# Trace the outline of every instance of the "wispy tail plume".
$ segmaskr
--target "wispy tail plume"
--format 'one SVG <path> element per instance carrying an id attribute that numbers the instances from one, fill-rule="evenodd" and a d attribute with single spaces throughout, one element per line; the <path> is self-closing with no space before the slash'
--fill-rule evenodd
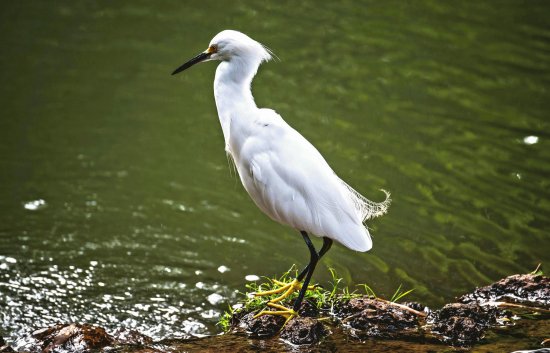
<path id="1" fill-rule="evenodd" d="M 375 202 L 368 199 L 363 196 L 347 184 L 344 181 L 344 184 L 348 189 L 351 193 L 352 199 L 357 209 L 360 213 L 362 221 L 364 222 L 367 220 L 375 218 L 386 214 L 391 203 L 391 193 L 381 188 L 381 191 L 385 193 L 386 197 L 385 201 L 379 202 Z"/>

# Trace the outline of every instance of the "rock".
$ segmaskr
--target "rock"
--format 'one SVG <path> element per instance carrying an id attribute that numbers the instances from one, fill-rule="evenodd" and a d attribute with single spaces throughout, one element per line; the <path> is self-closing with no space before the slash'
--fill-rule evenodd
<path id="1" fill-rule="evenodd" d="M 73 323 L 71 324 L 60 324 L 50 327 L 37 330 L 32 333 L 32 337 L 36 340 L 35 346 L 30 348 L 31 351 L 36 351 L 46 353 L 62 350 L 73 352 L 86 352 L 95 349 L 99 349 L 110 345 L 115 341 L 103 328 L 93 326 L 86 324 L 79 324 Z"/>
<path id="2" fill-rule="evenodd" d="M 234 312 L 230 322 L 232 330 L 244 330 L 249 337 L 258 338 L 266 338 L 275 336 L 276 334 L 286 332 L 286 340 L 295 344 L 309 344 L 306 342 L 317 342 L 323 336 L 324 330 L 323 326 L 316 320 L 301 320 L 307 318 L 314 318 L 319 317 L 320 311 L 314 303 L 304 300 L 298 312 L 299 316 L 288 322 L 283 331 L 282 329 L 286 319 L 282 316 L 270 315 L 264 315 L 256 319 L 253 319 L 257 312 L 247 313 L 243 311 L 238 311 Z M 302 338 L 300 334 L 293 334 L 287 329 L 289 326 L 298 328 L 299 327 L 311 332 Z M 301 340 L 305 343 L 293 343 Z M 268 310 L 278 310 L 270 308 Z M 294 320 L 296 322 L 291 325 Z"/>
<path id="3" fill-rule="evenodd" d="M 419 323 L 419 317 L 403 308 L 382 300 L 370 298 L 368 295 L 360 298 L 355 298 L 341 304 L 336 307 L 336 316 L 341 320 L 344 325 L 347 325 L 353 329 L 352 334 L 361 338 L 370 337 L 390 338 L 399 336 L 415 334 Z"/>
<path id="4" fill-rule="evenodd" d="M 111 346 L 130 345 L 139 346 L 145 346 L 153 343 L 153 339 L 134 330 L 124 328 L 120 328 L 111 335 L 106 332 L 103 328 L 86 324 L 81 324 L 74 323 L 70 324 L 58 324 L 54 326 L 39 329 L 32 332 L 31 338 L 23 348 L 32 352 L 39 352 L 44 353 L 61 351 L 74 352 L 87 352 L 93 350 L 99 350 Z M 155 350 L 147 347 L 143 347 L 141 351 L 146 352 Z"/>
<path id="5" fill-rule="evenodd" d="M 460 302 L 446 305 L 440 310 L 432 311 L 421 303 L 409 302 L 399 304 L 367 296 L 347 300 L 340 297 L 332 298 L 320 309 L 312 302 L 304 301 L 297 317 L 289 321 L 283 329 L 285 318 L 281 316 L 267 315 L 254 319 L 255 312 L 247 312 L 243 307 L 233 312 L 230 323 L 232 333 L 220 336 L 200 337 L 191 336 L 184 339 L 169 339 L 153 342 L 152 338 L 133 330 L 122 328 L 109 335 L 103 328 L 85 324 L 59 324 L 34 331 L 27 339 L 18 339 L 18 349 L 27 352 L 102 352 L 157 353 L 183 351 L 214 352 L 257 351 L 335 351 L 367 351 L 376 347 L 376 340 L 364 338 L 383 338 L 388 351 L 412 351 L 411 346 L 420 347 L 418 351 L 439 351 L 442 343 L 455 346 L 492 345 L 497 348 L 488 351 L 502 351 L 501 347 L 521 338 L 527 347 L 547 347 L 550 341 L 547 337 L 549 324 L 547 307 L 550 301 L 550 282 L 547 277 L 529 274 L 511 276 L 461 297 Z M 487 340 L 480 342 L 489 330 L 498 335 L 502 333 L 503 322 L 514 323 L 506 328 L 508 342 L 498 343 Z M 495 306 L 495 301 L 521 301 L 522 305 L 503 303 L 497 304 L 510 310 L 505 312 Z M 0 336 L 0 352 L 14 352 Z M 328 315 L 333 316 L 331 320 L 325 320 Z M 304 345 L 302 349 L 293 345 Z M 517 350 L 524 346 L 513 346 Z M 533 320 L 520 320 L 527 317 Z"/>
<path id="6" fill-rule="evenodd" d="M 295 345 L 313 344 L 319 342 L 322 338 L 326 336 L 328 332 L 320 322 L 316 319 L 308 317 L 298 317 L 289 321 L 282 331 L 280 337 Z"/>
<path id="7" fill-rule="evenodd" d="M 526 274 L 517 274 L 502 279 L 488 286 L 477 288 L 474 292 L 464 295 L 458 299 L 460 303 L 484 303 L 494 301 L 508 301 L 543 307 L 550 307 L 550 278 L 542 275 Z"/>
<path id="8" fill-rule="evenodd" d="M 504 312 L 494 307 L 488 306 L 480 306 L 475 303 L 466 304 L 458 303 L 446 304 L 442 309 L 432 312 L 426 321 L 431 325 L 431 331 L 439 336 L 441 341 L 448 344 L 459 346 L 469 346 L 481 340 L 489 327 L 497 325 L 497 318 L 504 316 Z"/>
<path id="9" fill-rule="evenodd" d="M 320 311 L 315 304 L 309 301 L 309 300 L 305 300 L 301 303 L 301 307 L 298 311 L 299 316 L 302 317 L 318 317 L 320 313 Z"/>
<path id="10" fill-rule="evenodd" d="M 252 312 L 245 315 L 241 318 L 238 326 L 246 331 L 246 332 L 250 337 L 261 338 L 266 338 L 271 337 L 277 334 L 280 330 L 285 322 L 285 318 L 281 316 L 271 315 L 264 315 L 254 319 L 254 315 L 257 313 Z"/>

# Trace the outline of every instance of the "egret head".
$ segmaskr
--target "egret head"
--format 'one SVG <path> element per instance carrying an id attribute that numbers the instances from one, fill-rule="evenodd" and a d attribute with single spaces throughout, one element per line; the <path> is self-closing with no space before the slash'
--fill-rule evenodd
<path id="1" fill-rule="evenodd" d="M 263 62 L 271 59 L 271 54 L 269 50 L 261 44 L 244 34 L 240 32 L 232 30 L 224 30 L 216 35 L 211 41 L 207 49 L 182 65 L 171 74 L 176 74 L 200 62 L 212 60 L 227 61 L 235 61 L 239 60 L 243 63 L 253 66 L 258 66 Z"/>

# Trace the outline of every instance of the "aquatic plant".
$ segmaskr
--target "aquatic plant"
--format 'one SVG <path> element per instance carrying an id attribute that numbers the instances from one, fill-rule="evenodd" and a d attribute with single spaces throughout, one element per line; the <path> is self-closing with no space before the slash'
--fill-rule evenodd
<path id="1" fill-rule="evenodd" d="M 225 333 L 229 330 L 235 317 L 240 317 L 248 313 L 263 310 L 267 308 L 267 303 L 280 295 L 276 293 L 264 296 L 256 296 L 255 293 L 269 291 L 279 288 L 280 286 L 291 282 L 297 276 L 297 268 L 293 266 L 279 277 L 275 279 L 264 277 L 262 282 L 247 283 L 245 292 L 238 292 L 244 298 L 237 303 L 229 306 L 227 311 L 222 314 L 217 324 Z M 331 277 L 329 290 L 318 284 L 310 286 L 305 295 L 305 301 L 313 305 L 320 310 L 325 310 L 330 313 L 336 303 L 345 303 L 352 299 L 366 296 L 375 299 L 380 299 L 368 284 L 361 284 L 357 285 L 358 289 L 351 290 L 348 286 L 342 285 L 343 280 L 332 267 L 329 270 Z M 412 289 L 403 292 L 401 284 L 394 293 L 388 302 L 398 302 L 413 291 Z M 290 305 L 299 294 L 294 292 L 280 302 L 283 305 Z"/>

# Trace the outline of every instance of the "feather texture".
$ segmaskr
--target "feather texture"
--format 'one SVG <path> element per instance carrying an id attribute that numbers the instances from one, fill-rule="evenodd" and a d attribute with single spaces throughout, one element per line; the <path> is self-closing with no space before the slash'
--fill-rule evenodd
<path id="1" fill-rule="evenodd" d="M 285 122 L 280 115 L 270 109 L 261 109 L 256 106 L 250 90 L 251 82 L 261 63 L 270 59 L 272 55 L 259 43 L 239 32 L 223 31 L 214 38 L 210 45 L 218 49 L 216 55 L 211 58 L 222 60 L 216 71 L 214 90 L 217 109 L 225 141 L 225 149 L 234 162 L 243 185 L 255 204 L 266 214 L 275 221 L 318 236 L 330 238 L 355 251 L 368 251 L 372 246 L 370 235 L 363 222 L 386 213 L 391 201 L 389 192 L 384 191 L 386 199 L 379 203 L 368 200 L 339 178 L 315 147 L 298 132 Z"/>

